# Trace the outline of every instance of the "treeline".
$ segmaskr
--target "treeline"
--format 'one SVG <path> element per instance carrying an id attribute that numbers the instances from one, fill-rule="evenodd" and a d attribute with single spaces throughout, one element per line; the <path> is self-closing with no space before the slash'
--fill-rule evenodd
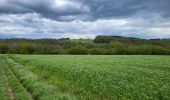
<path id="1" fill-rule="evenodd" d="M 3 54 L 82 54 L 101 55 L 119 55 L 117 54 L 124 55 L 170 55 L 170 39 L 141 39 L 129 37 L 109 36 L 98 36 L 93 40 L 80 39 L 76 40 L 70 40 L 69 38 L 55 39 L 1 39 L 0 42 L 0 53 Z"/>

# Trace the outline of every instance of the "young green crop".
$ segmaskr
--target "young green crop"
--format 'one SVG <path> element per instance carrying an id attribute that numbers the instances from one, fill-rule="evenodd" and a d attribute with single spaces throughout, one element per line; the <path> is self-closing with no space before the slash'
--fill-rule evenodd
<path id="1" fill-rule="evenodd" d="M 7 58 L 7 61 L 11 69 L 18 79 L 23 85 L 30 93 L 31 94 L 33 99 L 38 100 L 48 100 L 46 99 L 53 100 L 75 100 L 74 96 L 71 97 L 70 95 L 63 93 L 59 91 L 58 90 L 57 88 L 51 85 L 46 82 L 45 81 L 45 80 L 33 73 L 32 72 L 25 69 L 24 70 L 24 66 L 19 64 L 15 62 L 11 59 Z M 25 100 L 24 98 L 23 100 Z"/>
<path id="2" fill-rule="evenodd" d="M 106 99 L 110 100 L 115 99 L 134 99 L 143 100 L 152 99 L 156 100 L 163 99 L 163 100 L 170 99 L 170 57 L 168 56 L 118 56 L 120 55 L 114 56 L 92 56 L 88 55 L 84 56 L 79 55 L 75 56 L 71 55 L 56 55 L 58 56 L 46 55 L 13 55 L 12 58 L 17 62 L 26 66 L 24 69 L 30 70 L 34 73 L 40 76 L 51 84 L 57 87 L 61 91 L 70 95 L 74 95 L 80 99 L 101 100 Z"/>

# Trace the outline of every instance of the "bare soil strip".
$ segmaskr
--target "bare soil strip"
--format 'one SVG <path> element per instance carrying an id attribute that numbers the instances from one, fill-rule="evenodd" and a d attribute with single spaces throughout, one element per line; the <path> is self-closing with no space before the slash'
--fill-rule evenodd
<path id="1" fill-rule="evenodd" d="M 8 83 L 8 79 L 6 73 L 3 71 L 5 70 L 2 71 L 5 76 L 5 82 L 4 83 L 7 90 L 8 95 L 10 99 L 10 100 L 14 100 L 14 95 L 11 88 L 10 87 Z"/>
<path id="2" fill-rule="evenodd" d="M 8 73 L 12 75 L 16 78 L 19 83 L 21 87 L 24 87 L 22 88 L 26 91 L 28 96 L 31 97 L 31 100 L 35 100 L 34 99 L 32 95 L 24 86 L 18 79 L 15 75 L 10 68 L 11 67 L 7 67 L 6 70 L 8 70 Z"/>
<path id="3" fill-rule="evenodd" d="M 23 85 L 18 79 L 9 67 L 8 67 L 5 69 L 9 71 L 7 72 L 12 75 L 16 78 L 20 85 L 21 86 L 24 88 L 27 93 L 30 98 L 31 96 L 31 100 L 35 100 L 34 99 L 32 95 Z"/>

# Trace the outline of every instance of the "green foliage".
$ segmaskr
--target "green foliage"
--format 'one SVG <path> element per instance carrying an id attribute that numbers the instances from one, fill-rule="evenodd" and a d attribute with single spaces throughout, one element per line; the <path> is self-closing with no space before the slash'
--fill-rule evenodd
<path id="1" fill-rule="evenodd" d="M 95 48 L 91 49 L 90 48 L 88 52 L 90 53 L 88 54 L 97 55 L 101 55 L 102 54 L 101 51 L 102 53 L 101 49 Z"/>
<path id="2" fill-rule="evenodd" d="M 0 54 L 6 54 L 8 52 L 9 48 L 7 45 L 0 45 Z"/>
<path id="3" fill-rule="evenodd" d="M 124 43 L 118 42 L 112 42 L 111 45 L 115 50 L 116 53 L 114 54 L 126 54 L 126 47 Z"/>
<path id="4" fill-rule="evenodd" d="M 135 54 L 138 55 L 136 54 L 143 55 L 141 54 L 151 55 L 152 53 L 150 46 L 146 45 L 142 45 L 140 46 L 129 46 L 128 49 L 128 54 Z"/>
<path id="5" fill-rule="evenodd" d="M 20 44 L 19 42 L 19 50 L 20 54 L 29 54 L 33 53 L 33 49 L 31 44 L 25 42 L 21 42 Z"/>
<path id="6" fill-rule="evenodd" d="M 83 46 L 80 45 L 80 46 L 71 47 L 69 50 L 69 54 L 87 54 L 87 49 Z"/>
<path id="7" fill-rule="evenodd" d="M 112 42 L 114 38 L 110 36 L 97 36 L 94 41 L 96 43 L 108 43 Z"/>
<path id="8" fill-rule="evenodd" d="M 78 54 L 83 54 L 102 55 L 122 55 L 129 54 L 136 55 L 134 54 L 141 55 L 170 55 L 170 39 L 141 39 L 129 37 L 111 36 L 97 36 L 94 40 L 86 39 L 73 39 L 71 40 L 67 38 L 59 39 L 58 40 L 54 39 L 37 39 L 33 40 L 29 39 L 7 39 L 0 41 L 0 53 L 3 54 L 8 54 L 6 53 L 13 54 Z"/>

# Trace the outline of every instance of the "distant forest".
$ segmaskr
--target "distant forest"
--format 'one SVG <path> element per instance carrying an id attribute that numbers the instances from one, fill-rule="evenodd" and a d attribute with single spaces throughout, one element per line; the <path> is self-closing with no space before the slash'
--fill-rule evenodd
<path id="1" fill-rule="evenodd" d="M 83 54 L 96 55 L 170 55 L 170 39 L 142 39 L 130 37 L 112 36 L 97 36 L 94 40 L 88 39 L 71 39 L 67 38 L 57 39 L 19 39 L 15 38 L 11 39 L 0 39 L 0 53 L 3 54 L 75 54 L 79 55 Z"/>

